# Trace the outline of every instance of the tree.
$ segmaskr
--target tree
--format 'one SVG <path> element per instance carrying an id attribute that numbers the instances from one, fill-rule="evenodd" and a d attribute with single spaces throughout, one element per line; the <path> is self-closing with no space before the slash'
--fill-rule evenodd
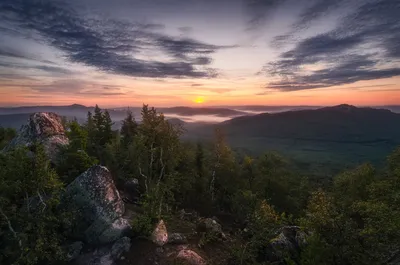
<path id="1" fill-rule="evenodd" d="M 226 199 L 234 193 L 237 187 L 236 185 L 240 185 L 236 180 L 237 175 L 237 171 L 235 168 L 235 159 L 233 155 L 232 151 L 226 142 L 224 132 L 219 128 L 215 128 L 215 136 L 212 156 L 211 161 L 213 161 L 211 177 L 210 184 L 210 192 L 212 200 L 218 200 L 219 207 L 226 203 Z"/>
<path id="2" fill-rule="evenodd" d="M 64 241 L 63 226 L 64 218 L 63 214 L 57 211 L 58 200 L 62 185 L 56 173 L 52 168 L 42 146 L 38 145 L 32 148 L 35 154 L 35 157 L 28 157 L 26 149 L 19 149 L 0 155 L 0 254 L 0 263 L 9 264 L 57 264 L 65 258 L 65 254 L 60 244 Z"/>
<path id="3" fill-rule="evenodd" d="M 67 133 L 69 140 L 69 145 L 61 149 L 59 153 L 57 158 L 58 162 L 56 166 L 56 170 L 58 174 L 61 178 L 67 184 L 71 182 L 82 173 L 88 169 L 88 168 L 97 163 L 97 160 L 93 157 L 89 156 L 86 150 L 88 150 L 88 142 L 91 143 L 91 139 L 89 137 L 88 126 L 81 126 L 76 120 L 67 124 L 68 128 Z"/>
<path id="4" fill-rule="evenodd" d="M 112 127 L 114 123 L 113 123 L 109 113 L 108 110 L 105 110 L 103 114 L 103 121 L 104 123 L 102 129 L 102 135 L 101 139 L 102 139 L 101 145 L 104 146 L 112 141 L 113 137 L 113 134 Z"/>
<path id="5" fill-rule="evenodd" d="M 81 150 L 83 151 L 87 149 L 88 131 L 84 128 L 75 120 L 66 125 L 69 129 L 67 133 L 67 135 L 70 141 L 69 143 L 71 147 L 75 150 Z"/>
<path id="6" fill-rule="evenodd" d="M 172 196 L 166 196 L 170 191 L 171 185 L 173 185 L 176 174 L 175 169 L 178 164 L 180 157 L 180 140 L 179 138 L 182 133 L 182 129 L 180 126 L 171 124 L 166 120 L 163 114 L 157 112 L 155 108 L 150 108 L 144 104 L 142 110 L 142 121 L 138 128 L 138 133 L 135 139 L 133 148 L 135 153 L 140 155 L 135 159 L 137 168 L 145 187 L 145 191 L 150 201 L 150 211 L 160 213 L 163 205 L 168 203 L 167 199 L 172 199 Z"/>
<path id="7" fill-rule="evenodd" d="M 136 122 L 131 111 L 129 110 L 128 110 L 126 118 L 122 121 L 121 131 L 122 141 L 124 146 L 128 146 L 130 144 L 134 141 L 134 138 L 137 133 L 138 124 Z"/>
<path id="8" fill-rule="evenodd" d="M 0 126 L 0 149 L 1 149 L 10 141 L 16 136 L 16 132 L 15 129 L 9 128 L 4 128 Z"/>

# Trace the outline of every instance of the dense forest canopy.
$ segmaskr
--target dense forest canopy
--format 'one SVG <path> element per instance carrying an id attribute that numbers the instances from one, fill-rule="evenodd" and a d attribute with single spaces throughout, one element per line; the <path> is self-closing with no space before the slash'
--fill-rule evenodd
<path id="1" fill-rule="evenodd" d="M 306 242 L 299 252 L 285 251 L 280 264 L 387 264 L 399 259 L 400 221 L 400 148 L 388 156 L 385 170 L 379 170 L 368 164 L 362 164 L 350 170 L 344 171 L 333 178 L 316 179 L 303 172 L 298 172 L 288 159 L 277 153 L 267 151 L 261 156 L 253 156 L 233 151 L 226 142 L 224 131 L 216 128 L 214 138 L 206 142 L 183 141 L 181 137 L 185 132 L 181 125 L 168 122 L 162 113 L 144 104 L 141 113 L 141 122 L 137 123 L 129 110 L 120 130 L 113 130 L 109 112 L 96 107 L 93 113 L 89 112 L 85 123 L 81 124 L 74 120 L 65 122 L 69 144 L 60 150 L 56 163 L 51 163 L 40 143 L 29 149 L 21 147 L 0 154 L 0 264 L 61 264 L 66 261 L 65 245 L 68 240 L 71 213 L 60 210 L 60 197 L 65 187 L 90 167 L 97 164 L 107 166 L 118 188 L 128 180 L 137 179 L 140 185 L 140 205 L 143 213 L 132 223 L 135 236 L 148 235 L 156 221 L 174 216 L 181 209 L 195 211 L 202 216 L 229 216 L 221 222 L 231 228 L 231 240 L 222 244 L 229 244 L 229 256 L 217 264 L 279 264 L 271 262 L 269 243 L 274 242 L 277 230 L 286 226 L 297 226 L 307 235 Z M 0 148 L 4 147 L 16 135 L 14 130 L 0 128 Z M 202 244 L 213 244 L 214 237 L 202 239 Z"/>

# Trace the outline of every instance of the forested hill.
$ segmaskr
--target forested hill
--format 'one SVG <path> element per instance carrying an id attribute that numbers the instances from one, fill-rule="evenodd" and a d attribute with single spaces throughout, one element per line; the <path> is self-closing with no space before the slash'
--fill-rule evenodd
<path id="1" fill-rule="evenodd" d="M 338 106 L 309 110 L 290 111 L 278 113 L 265 113 L 256 115 L 239 117 L 217 124 L 220 129 L 224 131 L 231 146 L 254 154 L 261 154 L 266 150 L 277 151 L 286 155 L 297 161 L 307 172 L 318 172 L 324 175 L 338 172 L 344 166 L 353 166 L 366 161 L 371 162 L 376 165 L 383 165 L 384 159 L 400 142 L 400 115 L 386 109 L 362 108 L 344 104 Z M 189 130 L 185 136 L 190 139 L 207 139 L 212 136 L 215 125 L 206 125 Z"/>
<path id="2" fill-rule="evenodd" d="M 250 137 L 256 136 L 260 137 L 289 138 L 303 140 L 343 142 L 367 142 L 384 141 L 391 142 L 396 144 L 400 142 L 400 115 L 385 109 L 363 108 L 359 108 L 349 105 L 338 105 L 340 106 L 329 107 L 313 110 L 307 110 L 291 111 L 271 114 L 267 113 L 251 116 L 238 117 L 225 122 L 221 123 L 221 127 L 230 135 L 236 135 Z"/>

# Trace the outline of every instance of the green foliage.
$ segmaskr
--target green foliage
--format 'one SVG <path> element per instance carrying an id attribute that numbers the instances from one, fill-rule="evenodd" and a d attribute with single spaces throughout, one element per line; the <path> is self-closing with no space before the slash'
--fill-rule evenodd
<path id="1" fill-rule="evenodd" d="M 62 148 L 59 153 L 57 158 L 58 162 L 56 166 L 56 171 L 63 181 L 63 182 L 68 184 L 74 180 L 78 176 L 89 168 L 97 163 L 97 159 L 88 155 L 86 151 L 87 150 L 88 136 L 88 132 L 87 127 L 81 126 L 77 121 L 73 121 L 67 124 L 67 135 L 71 143 L 67 146 Z"/>
<path id="2" fill-rule="evenodd" d="M 132 226 L 132 231 L 134 235 L 139 236 L 149 237 L 151 234 L 154 228 L 154 220 L 150 215 L 144 214 L 143 215 L 139 215 L 135 218 L 133 220 L 131 224 Z"/>
<path id="3" fill-rule="evenodd" d="M 113 139 L 114 135 L 112 129 L 113 122 L 112 121 L 109 113 L 107 110 L 103 111 L 98 105 L 96 105 L 93 116 L 90 111 L 88 113 L 86 125 L 88 138 L 87 153 L 91 156 L 95 156 L 99 160 L 101 164 L 106 164 L 105 151 L 106 145 L 111 143 Z"/>
<path id="4" fill-rule="evenodd" d="M 16 133 L 15 129 L 9 128 L 4 128 L 0 126 L 0 149 L 1 149 L 16 136 Z"/>
<path id="5" fill-rule="evenodd" d="M 122 140 L 122 144 L 125 146 L 127 146 L 133 143 L 135 135 L 137 134 L 137 129 L 138 125 L 135 120 L 133 114 L 130 110 L 128 110 L 127 115 L 127 117 L 122 121 L 121 132 Z"/>
<path id="6" fill-rule="evenodd" d="M 62 188 L 62 184 L 54 170 L 52 169 L 42 146 L 38 145 L 33 148 L 35 155 L 31 157 L 27 155 L 27 150 L 23 149 L 17 149 L 11 152 L 0 155 L 0 242 L 0 263 L 9 264 L 59 264 L 65 257 L 61 244 L 64 240 L 63 229 L 64 215 L 57 212 L 58 198 Z"/>

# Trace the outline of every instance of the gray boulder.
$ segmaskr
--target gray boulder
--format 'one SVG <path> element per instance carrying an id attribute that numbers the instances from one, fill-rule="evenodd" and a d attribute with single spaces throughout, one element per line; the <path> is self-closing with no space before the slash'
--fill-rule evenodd
<path id="1" fill-rule="evenodd" d="M 111 249 L 111 256 L 115 259 L 120 259 L 123 253 L 128 252 L 131 246 L 131 242 L 130 238 L 126 237 L 122 237 L 124 238 L 121 238 L 114 243 Z"/>
<path id="2" fill-rule="evenodd" d="M 91 244 L 100 244 L 112 242 L 121 237 L 130 229 L 129 222 L 121 217 L 125 211 L 125 206 L 113 181 L 110 172 L 106 167 L 100 166 L 93 166 L 76 178 L 72 183 L 68 185 L 62 199 L 61 205 L 75 213 L 74 229 L 77 235 L 84 235 L 84 240 Z"/>
<path id="3" fill-rule="evenodd" d="M 29 119 L 27 124 L 22 126 L 18 134 L 2 151 L 8 151 L 20 146 L 30 147 L 36 142 L 37 142 L 43 145 L 46 153 L 53 163 L 57 163 L 57 155 L 60 147 L 70 144 L 65 132 L 65 130 L 62 124 L 60 116 L 54 113 L 41 112 L 32 114 Z"/>
<path id="4" fill-rule="evenodd" d="M 122 236 L 127 234 L 131 229 L 132 228 L 129 221 L 127 219 L 123 218 L 118 218 L 105 230 L 102 233 L 99 237 L 99 241 L 102 242 L 112 242 L 122 237 Z"/>

